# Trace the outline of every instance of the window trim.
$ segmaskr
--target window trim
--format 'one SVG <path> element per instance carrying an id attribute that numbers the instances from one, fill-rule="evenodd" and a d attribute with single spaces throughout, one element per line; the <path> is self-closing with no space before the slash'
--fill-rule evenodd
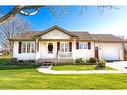
<path id="1" fill-rule="evenodd" d="M 26 54 L 32 53 L 36 53 L 35 49 L 36 50 L 35 42 L 22 42 L 21 53 L 28 53 Z M 32 52 L 32 43 L 34 46 L 34 52 Z M 28 46 L 30 43 L 29 52 L 28 51 Z M 25 48 L 25 52 L 23 49 Z M 24 46 L 25 44 L 25 47 Z"/>
<path id="2" fill-rule="evenodd" d="M 31 47 L 30 49 L 31 53 L 35 53 L 36 51 L 36 47 L 35 42 L 31 42 Z M 33 49 L 32 45 L 33 47 L 34 45 L 34 52 L 32 52 L 32 47 Z"/>
<path id="3" fill-rule="evenodd" d="M 64 52 L 69 52 L 69 43 L 67 42 L 61 42 L 60 45 L 60 52 Z M 64 50 L 62 51 L 61 47 L 63 43 L 63 46 Z M 67 51 L 66 50 L 66 44 L 68 48 L 67 47 Z"/>
<path id="4" fill-rule="evenodd" d="M 79 49 L 81 49 L 81 50 L 84 49 L 88 49 L 88 42 L 79 42 Z M 82 43 L 82 48 L 80 46 Z M 87 46 L 86 47 L 86 45 L 87 45 Z"/>

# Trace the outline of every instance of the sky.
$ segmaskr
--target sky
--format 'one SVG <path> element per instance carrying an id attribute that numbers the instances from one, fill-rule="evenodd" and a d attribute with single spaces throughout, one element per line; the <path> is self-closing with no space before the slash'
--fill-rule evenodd
<path id="1" fill-rule="evenodd" d="M 70 11 L 69 12 L 69 13 L 60 18 L 55 17 L 46 7 L 41 8 L 37 14 L 33 16 L 24 16 L 20 14 L 17 14 L 17 16 L 22 17 L 30 22 L 32 29 L 33 30 L 42 31 L 51 27 L 55 25 L 57 25 L 69 31 L 87 31 L 91 33 L 109 34 L 118 35 L 123 35 L 127 37 L 127 6 L 115 6 L 120 9 L 105 9 L 103 13 L 101 15 L 97 9 L 97 6 L 87 6 L 88 14 L 85 9 L 83 13 L 83 14 L 80 15 L 81 8 L 84 8 L 80 6 L 65 6 L 66 10 Z M 1 6 L 4 10 L 8 11 L 13 6 Z M 56 12 L 58 15 L 63 12 L 61 11 L 59 7 L 58 10 Z"/>

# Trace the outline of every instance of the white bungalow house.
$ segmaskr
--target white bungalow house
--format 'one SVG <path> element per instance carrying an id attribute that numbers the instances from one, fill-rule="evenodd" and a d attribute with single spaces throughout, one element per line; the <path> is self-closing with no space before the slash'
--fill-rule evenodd
<path id="1" fill-rule="evenodd" d="M 40 31 L 24 32 L 10 39 L 9 40 L 13 42 L 13 57 L 18 59 L 19 60 L 28 60 L 33 59 L 31 60 L 44 59 L 49 59 L 47 60 L 56 59 L 60 60 L 64 59 L 65 60 L 70 59 L 85 58 L 87 59 L 91 57 L 96 57 L 97 59 L 108 60 L 123 60 L 123 40 L 111 34 L 91 34 L 87 32 L 81 31 L 83 32 L 78 31 L 72 32 L 73 31 L 68 31 L 57 26 L 54 26 L 44 31 Z"/>

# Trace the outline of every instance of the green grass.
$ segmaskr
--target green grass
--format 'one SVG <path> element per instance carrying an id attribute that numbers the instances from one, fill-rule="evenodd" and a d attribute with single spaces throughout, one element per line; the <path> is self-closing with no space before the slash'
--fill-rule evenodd
<path id="1" fill-rule="evenodd" d="M 67 75 L 61 74 L 63 75 L 55 75 L 39 73 L 36 66 L 15 66 L 7 65 L 6 62 L 9 59 L 5 58 L 0 58 L 0 89 L 127 89 L 127 74 L 91 74 L 80 74 L 75 75 L 71 74 Z"/>
<path id="2" fill-rule="evenodd" d="M 64 65 L 62 66 L 54 66 L 50 69 L 54 70 L 58 70 L 56 71 L 63 70 L 95 70 L 95 65 Z M 107 70 L 112 70 L 114 69 L 110 67 L 106 67 Z"/>

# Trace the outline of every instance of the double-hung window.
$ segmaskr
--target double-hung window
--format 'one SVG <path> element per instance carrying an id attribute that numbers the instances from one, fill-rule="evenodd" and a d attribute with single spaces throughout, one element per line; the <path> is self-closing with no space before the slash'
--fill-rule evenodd
<path id="1" fill-rule="evenodd" d="M 33 42 L 23 42 L 22 45 L 22 53 L 35 53 L 35 43 Z"/>
<path id="2" fill-rule="evenodd" d="M 88 43 L 86 42 L 79 42 L 79 49 L 88 49 Z"/>
<path id="3" fill-rule="evenodd" d="M 30 53 L 30 45 L 31 45 L 29 41 L 27 44 L 27 53 Z"/>
<path id="4" fill-rule="evenodd" d="M 61 46 L 60 51 L 63 52 L 69 52 L 69 44 L 67 43 L 61 43 Z"/>
<path id="5" fill-rule="evenodd" d="M 26 53 L 26 43 L 22 43 L 22 53 Z"/>
<path id="6" fill-rule="evenodd" d="M 35 53 L 35 43 L 31 43 L 31 53 Z"/>

